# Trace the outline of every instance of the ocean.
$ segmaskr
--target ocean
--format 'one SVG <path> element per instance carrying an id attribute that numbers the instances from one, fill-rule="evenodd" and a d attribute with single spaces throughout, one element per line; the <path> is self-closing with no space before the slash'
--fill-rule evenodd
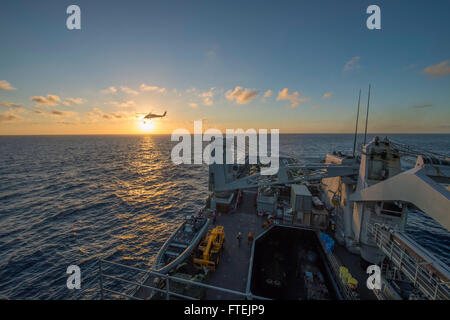
<path id="1" fill-rule="evenodd" d="M 170 141 L 170 135 L 112 135 L 108 136 L 0 136 L 0 297 L 12 299 L 89 299 L 98 298 L 98 267 L 95 262 L 100 258 L 143 269 L 149 269 L 153 259 L 160 247 L 181 222 L 184 215 L 197 212 L 203 206 L 208 194 L 207 186 L 208 170 L 206 165 L 174 165 L 169 157 L 174 143 Z M 280 152 L 297 157 L 305 163 L 318 162 L 323 159 L 326 153 L 336 150 L 351 152 L 353 145 L 353 134 L 280 134 Z M 450 263 L 450 234 L 427 215 L 413 210 L 408 217 L 407 232 L 418 242 L 448 264 Z M 448 154 L 450 150 L 450 135 L 397 135 L 388 136 L 397 141 L 418 146 L 435 152 Z M 82 275 L 82 290 L 70 290 L 66 288 L 67 267 L 73 264 L 80 266 Z M 132 272 L 115 270 L 117 274 L 136 280 L 142 276 Z"/>

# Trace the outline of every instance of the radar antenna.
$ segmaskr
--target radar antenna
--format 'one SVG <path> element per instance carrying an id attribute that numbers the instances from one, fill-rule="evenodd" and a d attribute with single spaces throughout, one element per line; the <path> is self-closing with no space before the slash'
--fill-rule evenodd
<path id="1" fill-rule="evenodd" d="M 369 83 L 368 100 L 367 106 L 366 119 L 365 128 L 364 139 L 364 143 L 363 145 L 367 144 L 366 143 L 366 138 L 367 132 L 368 120 L 369 110 L 370 94 L 371 86 Z"/>
<path id="2" fill-rule="evenodd" d="M 361 88 L 359 91 L 358 105 L 357 108 L 357 112 L 356 125 L 354 138 L 353 151 L 353 157 L 355 157 L 355 153 L 357 137 L 358 124 L 359 116 L 360 102 L 361 92 Z"/>

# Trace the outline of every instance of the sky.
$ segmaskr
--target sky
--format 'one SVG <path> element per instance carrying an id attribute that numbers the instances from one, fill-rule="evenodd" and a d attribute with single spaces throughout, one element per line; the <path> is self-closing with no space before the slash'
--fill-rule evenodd
<path id="1" fill-rule="evenodd" d="M 362 89 L 360 127 L 364 125 L 369 83 L 371 88 L 368 133 L 450 133 L 450 6 L 450 1 L 323 1 L 169 1 L 93 1 L 71 0 L 39 1 L 3 0 L 0 13 L 0 135 L 31 134 L 100 134 L 171 133 L 180 127 L 193 131 L 193 120 L 203 120 L 203 128 L 232 129 L 280 129 L 280 133 L 350 133 L 354 131 L 359 90 Z M 66 28 L 67 6 L 77 4 L 81 10 L 81 30 L 70 30 Z M 374 4 L 381 8 L 381 30 L 369 30 L 366 25 L 368 6 Z M 159 114 L 167 111 L 166 118 L 144 122 L 142 118 L 148 111 Z"/>

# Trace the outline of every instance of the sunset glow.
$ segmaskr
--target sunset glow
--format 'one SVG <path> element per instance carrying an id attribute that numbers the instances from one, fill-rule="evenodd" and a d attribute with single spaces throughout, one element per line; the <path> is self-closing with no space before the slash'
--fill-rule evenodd
<path id="1" fill-rule="evenodd" d="M 0 303 L 7 300 L 17 313 L 16 304 L 42 300 L 81 301 L 93 300 L 149 301 L 143 312 L 177 318 L 281 318 L 285 314 L 308 317 L 307 301 L 315 300 L 310 313 L 323 317 L 323 311 L 362 317 L 372 310 L 360 312 L 346 303 L 341 313 L 327 301 L 351 300 L 355 305 L 364 300 L 403 300 L 409 304 L 424 300 L 450 300 L 450 96 L 450 0 L 431 1 L 419 0 L 268 0 L 150 0 L 2 0 L 0 12 Z M 382 305 L 371 309 L 387 317 L 389 312 Z M 278 309 L 273 300 L 291 301 Z M 171 308 L 165 300 L 178 300 Z M 329 307 L 315 306 L 323 300 Z"/>
<path id="2" fill-rule="evenodd" d="M 192 130 L 193 121 L 203 119 L 204 124 L 222 130 L 229 128 L 279 128 L 281 133 L 350 133 L 354 131 L 358 90 L 362 88 L 361 107 L 364 116 L 369 82 L 372 86 L 368 133 L 449 133 L 450 112 L 450 41 L 450 22 L 445 9 L 430 11 L 428 2 L 415 3 L 404 15 L 404 3 L 389 1 L 383 4 L 383 26 L 381 30 L 367 30 L 365 7 L 353 1 L 316 3 L 299 1 L 287 6 L 259 2 L 257 9 L 250 3 L 240 3 L 238 12 L 226 2 L 196 3 L 137 2 L 123 11 L 123 2 L 108 2 L 107 9 L 98 1 L 83 1 L 79 3 L 82 13 L 81 30 L 67 30 L 65 23 L 66 11 L 63 5 L 51 5 L 36 9 L 32 1 L 25 11 L 22 1 L 6 1 L 0 12 L 0 51 L 0 135 L 35 134 L 170 134 L 177 128 Z M 161 114 L 166 110 L 168 115 L 162 119 L 153 119 L 151 124 L 136 124 L 140 115 L 150 112 Z M 33 13 L 24 20 L 15 18 L 29 11 Z M 361 127 L 366 120 L 360 116 Z M 222 12 L 218 17 L 210 12 Z"/>
<path id="3" fill-rule="evenodd" d="M 138 124 L 139 125 L 139 129 L 143 132 L 144 132 L 148 133 L 153 131 L 155 127 L 155 126 L 154 122 L 150 120 L 144 121 L 145 120 L 140 120 Z"/>

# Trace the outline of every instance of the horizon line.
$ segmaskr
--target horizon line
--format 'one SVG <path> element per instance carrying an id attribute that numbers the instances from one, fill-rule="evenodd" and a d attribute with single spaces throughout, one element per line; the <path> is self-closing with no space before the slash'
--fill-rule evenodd
<path id="1" fill-rule="evenodd" d="M 0 137 L 15 136 L 122 136 L 126 135 L 133 136 L 143 136 L 141 135 L 151 136 L 155 135 L 156 136 L 171 135 L 171 133 L 85 133 L 87 134 L 79 133 L 71 133 L 69 134 L 0 134 Z M 399 133 L 385 132 L 379 132 L 375 133 L 367 133 L 367 135 L 420 135 L 450 135 L 450 131 L 446 133 L 438 132 L 425 133 L 417 132 Z M 331 132 L 325 132 L 321 133 L 313 132 L 286 132 L 284 133 L 278 133 L 281 135 L 302 135 L 300 134 L 309 135 L 315 134 L 319 135 L 322 134 L 339 135 L 343 135 L 350 134 L 354 135 L 354 132 L 343 133 Z M 364 135 L 364 133 L 358 133 L 358 135 Z M 195 135 L 194 133 L 190 133 L 191 135 Z"/>

